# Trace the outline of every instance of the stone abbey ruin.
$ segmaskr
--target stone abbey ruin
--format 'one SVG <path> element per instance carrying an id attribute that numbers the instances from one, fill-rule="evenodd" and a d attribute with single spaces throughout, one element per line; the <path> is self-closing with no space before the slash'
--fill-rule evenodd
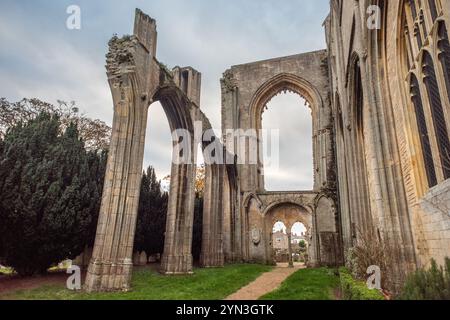
<path id="1" fill-rule="evenodd" d="M 298 221 L 307 227 L 309 266 L 332 266 L 344 264 L 346 252 L 357 244 L 362 233 L 371 233 L 396 251 L 389 264 L 395 279 L 400 282 L 408 272 L 428 264 L 432 258 L 441 263 L 450 252 L 450 48 L 447 30 L 450 25 L 450 6 L 448 0 L 412 1 L 355 1 L 331 0 L 329 14 L 324 23 L 328 49 L 234 66 L 225 72 L 222 81 L 222 137 L 209 136 L 207 140 L 217 146 L 212 154 L 204 139 L 184 141 L 194 151 L 201 142 L 205 159 L 217 158 L 216 150 L 221 150 L 221 157 L 233 160 L 224 162 L 207 161 L 204 200 L 201 263 L 202 267 L 219 267 L 231 262 L 273 263 L 274 259 L 272 245 L 272 228 L 275 222 L 283 221 L 288 229 Z M 200 107 L 201 74 L 190 67 L 167 69 L 156 57 L 157 34 L 155 21 L 137 9 L 133 35 L 110 40 L 106 67 L 114 104 L 113 129 L 95 244 L 84 287 L 89 291 L 130 290 L 133 247 L 143 160 L 148 106 L 157 100 L 162 104 L 172 131 L 182 130 L 194 136 L 198 123 L 204 133 L 212 127 Z M 244 142 L 244 156 L 254 152 L 257 162 L 240 161 L 237 156 L 240 138 L 227 133 L 261 129 L 262 110 L 274 96 L 285 91 L 295 92 L 306 100 L 311 110 L 313 134 L 314 189 L 309 191 L 285 192 L 267 192 L 264 188 L 264 169 L 259 140 L 254 151 Z M 194 213 L 196 152 L 186 153 L 189 161 L 172 161 L 169 202 L 161 272 L 168 275 L 193 273 L 193 264 L 191 251 Z M 367 8 L 375 4 L 380 12 L 379 27 L 370 29 L 367 24 Z"/>

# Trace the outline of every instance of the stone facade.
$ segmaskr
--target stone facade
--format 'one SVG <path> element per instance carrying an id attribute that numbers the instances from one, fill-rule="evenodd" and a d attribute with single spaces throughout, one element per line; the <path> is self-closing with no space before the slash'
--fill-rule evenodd
<path id="1" fill-rule="evenodd" d="M 447 31 L 450 27 L 450 0 L 388 0 L 358 1 L 330 0 L 330 13 L 324 23 L 328 49 L 234 66 L 225 72 L 222 79 L 222 142 L 217 142 L 230 164 L 207 164 L 206 175 L 201 262 L 204 267 L 222 266 L 226 262 L 273 262 L 272 231 L 274 222 L 281 221 L 290 229 L 294 223 L 301 222 L 307 227 L 309 265 L 342 265 L 345 251 L 355 246 L 363 233 L 371 232 L 396 251 L 390 266 L 395 279 L 400 283 L 407 273 L 425 265 L 433 258 L 441 264 L 450 253 L 450 85 L 450 47 Z M 211 128 L 210 123 L 200 109 L 201 74 L 190 67 L 169 70 L 156 59 L 156 22 L 137 9 L 134 34 L 120 39 L 115 37 L 110 41 L 107 59 L 107 71 L 114 102 L 113 131 L 95 245 L 86 280 L 86 290 L 129 290 L 133 248 L 148 106 L 155 101 L 161 101 L 172 130 L 183 129 L 194 135 L 194 123 L 200 123 L 202 132 Z M 286 91 L 297 93 L 307 101 L 311 109 L 313 127 L 314 189 L 309 191 L 267 192 L 264 188 L 264 171 L 260 136 L 249 142 L 246 132 L 261 129 L 261 115 L 268 102 L 277 94 Z M 196 153 L 192 152 L 191 164 L 172 164 L 170 192 L 165 245 L 161 271 L 166 274 L 192 273 L 192 257 L 191 253 Z M 216 157 L 203 144 L 205 160 Z M 190 145 L 194 151 L 198 142 L 194 138 Z M 246 161 L 254 154 L 257 162 Z"/>
<path id="2" fill-rule="evenodd" d="M 450 129 L 450 88 L 449 83 L 450 50 L 448 39 L 450 4 L 449 0 L 411 1 L 335 1 L 331 2 L 331 12 L 325 23 L 330 67 L 330 86 L 336 141 L 341 225 L 344 246 L 346 250 L 357 243 L 359 230 L 374 229 L 380 238 L 394 247 L 396 252 L 392 268 L 397 280 L 401 281 L 407 272 L 427 265 L 432 257 L 442 264 L 450 254 L 450 233 L 449 170 L 445 152 L 449 155 L 448 133 Z M 373 4 L 379 8 L 379 28 L 369 28 L 367 22 L 371 19 Z"/>
<path id="3" fill-rule="evenodd" d="M 273 233 L 272 238 L 273 245 L 272 245 L 274 250 L 287 250 L 288 248 L 288 238 L 287 234 L 281 231 L 277 231 L 279 232 Z"/>
<path id="4" fill-rule="evenodd" d="M 238 185 L 236 211 L 224 214 L 236 215 L 230 218 L 241 222 L 234 225 L 235 230 L 224 229 L 225 234 L 231 233 L 235 235 L 235 239 L 226 239 L 235 243 L 225 246 L 225 256 L 234 258 L 229 261 L 246 261 L 271 263 L 273 260 L 271 238 L 273 219 L 282 208 L 288 206 L 296 212 L 291 216 L 285 216 L 280 219 L 289 229 L 297 220 L 310 227 L 311 233 L 309 252 L 311 265 L 334 265 L 342 262 L 342 255 L 337 207 L 335 199 L 336 183 L 332 113 L 329 96 L 328 54 L 326 50 L 256 62 L 232 67 L 224 73 L 222 81 L 222 120 L 223 140 L 228 152 L 242 156 L 246 159 L 237 159 Z M 252 141 L 246 141 L 245 135 L 253 130 L 257 132 L 262 129 L 261 119 L 263 110 L 271 99 L 276 95 L 287 91 L 294 92 L 302 97 L 308 102 L 311 109 L 313 125 L 314 190 L 299 192 L 266 192 L 264 188 L 264 171 L 262 155 L 262 139 L 258 140 L 256 151 L 248 148 Z M 250 162 L 252 152 L 257 156 L 257 161 Z M 235 248 L 235 252 L 226 252 L 229 247 Z M 241 129 L 241 135 L 236 134 Z M 244 148 L 246 152 L 240 152 Z"/>

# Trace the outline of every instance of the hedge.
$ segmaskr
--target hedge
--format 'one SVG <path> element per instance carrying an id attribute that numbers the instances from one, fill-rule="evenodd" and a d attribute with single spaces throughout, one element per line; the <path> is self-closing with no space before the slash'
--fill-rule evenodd
<path id="1" fill-rule="evenodd" d="M 384 300 L 383 294 L 378 290 L 372 290 L 368 288 L 365 282 L 359 280 L 355 280 L 350 273 L 346 268 L 340 268 L 339 270 L 340 278 L 340 282 L 342 294 L 344 300 Z"/>

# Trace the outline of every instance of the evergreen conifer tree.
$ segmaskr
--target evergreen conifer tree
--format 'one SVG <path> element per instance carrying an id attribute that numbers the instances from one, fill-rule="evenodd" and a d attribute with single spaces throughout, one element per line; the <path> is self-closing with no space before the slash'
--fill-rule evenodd
<path id="1" fill-rule="evenodd" d="M 139 208 L 135 239 L 135 250 L 140 252 L 145 251 L 148 255 L 160 253 L 163 254 L 164 244 L 164 237 L 166 222 L 168 199 L 168 194 L 162 191 L 160 181 L 157 180 L 155 171 L 151 166 L 143 174 L 141 185 Z"/>
<path id="2" fill-rule="evenodd" d="M 99 210 L 104 172 L 105 155 L 97 152 L 87 152 L 79 135 L 76 123 L 70 124 L 62 134 L 60 130 L 60 124 L 58 116 L 42 113 L 32 120 L 9 129 L 5 136 L 0 157 L 0 220 L 3 226 L 4 257 L 8 265 L 13 267 L 19 274 L 28 275 L 38 272 L 43 273 L 51 266 L 65 259 L 75 258 L 92 241 Z"/>

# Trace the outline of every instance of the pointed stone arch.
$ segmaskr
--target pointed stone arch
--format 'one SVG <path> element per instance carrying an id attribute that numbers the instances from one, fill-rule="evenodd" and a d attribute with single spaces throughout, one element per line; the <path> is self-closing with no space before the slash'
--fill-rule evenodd
<path id="1" fill-rule="evenodd" d="M 156 60 L 156 21 L 136 9 L 134 34 L 123 38 L 113 37 L 110 42 L 106 68 L 114 105 L 113 127 L 101 206 L 93 254 L 87 273 L 85 287 L 87 291 L 98 291 L 129 290 L 133 265 L 132 257 L 141 181 L 148 107 L 156 101 L 160 102 L 166 114 L 172 133 L 174 151 L 171 170 L 171 178 L 164 249 L 160 271 L 165 274 L 192 274 L 193 266 L 191 249 L 193 228 L 197 145 L 202 141 L 197 141 L 196 124 L 200 123 L 200 136 L 211 127 L 209 121 L 199 108 L 200 96 L 201 74 L 191 67 L 168 69 Z M 206 185 L 207 195 L 204 202 L 204 221 L 203 236 L 205 240 L 202 249 L 202 261 L 205 266 L 223 266 L 222 233 L 222 176 L 225 169 L 224 164 L 207 164 L 206 177 Z M 184 146 L 180 149 L 174 147 L 180 144 Z"/>

